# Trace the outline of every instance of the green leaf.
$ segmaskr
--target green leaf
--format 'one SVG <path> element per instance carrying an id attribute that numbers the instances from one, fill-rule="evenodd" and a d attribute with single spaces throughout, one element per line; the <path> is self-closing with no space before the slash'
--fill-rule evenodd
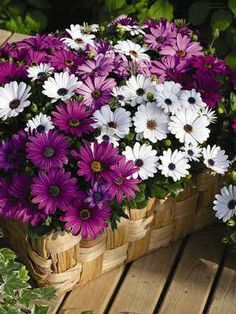
<path id="1" fill-rule="evenodd" d="M 156 0 L 151 6 L 148 11 L 148 14 L 149 18 L 156 19 L 163 17 L 163 18 L 170 19 L 170 21 L 173 17 L 173 6 L 166 0 Z"/>
<path id="2" fill-rule="evenodd" d="M 37 32 L 46 28 L 47 24 L 47 17 L 41 12 L 37 10 L 35 10 L 33 11 L 28 13 L 25 19 L 25 22 L 27 26 L 31 33 L 32 32 Z"/>
<path id="3" fill-rule="evenodd" d="M 219 31 L 223 31 L 229 27 L 233 19 L 232 15 L 230 11 L 221 9 L 222 10 L 218 10 L 212 15 L 211 20 L 211 25 L 213 29 L 219 29 Z"/>
<path id="4" fill-rule="evenodd" d="M 163 199 L 168 195 L 168 191 L 162 187 L 158 185 L 153 182 L 153 183 L 150 188 L 150 193 L 152 197 L 156 197 L 158 199 Z"/>
<path id="5" fill-rule="evenodd" d="M 19 276 L 20 280 L 25 281 L 23 282 L 27 282 L 30 278 L 28 275 L 28 271 L 25 266 L 22 266 L 19 270 Z"/>
<path id="6" fill-rule="evenodd" d="M 225 58 L 226 63 L 231 67 L 231 68 L 236 69 L 236 53 L 232 53 L 228 54 Z"/>
<path id="7" fill-rule="evenodd" d="M 50 4 L 46 2 L 48 1 L 45 0 L 27 0 L 29 4 L 30 4 L 35 7 L 39 9 L 46 9 L 50 8 Z"/>
<path id="8" fill-rule="evenodd" d="M 11 250 L 7 248 L 3 248 L 1 249 L 0 250 L 0 258 L 2 257 L 5 261 L 10 260 L 14 260 L 16 257 L 15 253 Z"/>
<path id="9" fill-rule="evenodd" d="M 29 284 L 26 283 L 21 281 L 16 272 L 12 272 L 11 274 L 2 275 L 3 283 L 0 287 L 0 291 L 12 297 L 13 297 L 16 290 L 22 289 L 29 288 Z"/>
<path id="10" fill-rule="evenodd" d="M 122 7 L 126 5 L 126 1 L 124 0 L 105 0 L 105 5 L 107 8 L 109 12 L 117 11 L 118 10 L 122 8 Z"/>
<path id="11" fill-rule="evenodd" d="M 206 19 L 210 11 L 210 6 L 209 1 L 195 1 L 197 2 L 193 2 L 189 9 L 188 16 L 189 21 L 194 25 L 199 25 L 203 23 Z"/>
<path id="12" fill-rule="evenodd" d="M 33 314 L 47 314 L 49 310 L 49 305 L 35 305 L 35 310 L 34 308 Z"/>
<path id="13" fill-rule="evenodd" d="M 236 1 L 234 0 L 229 0 L 228 5 L 232 12 L 233 12 L 234 16 L 236 16 Z"/>
<path id="14" fill-rule="evenodd" d="M 7 310 L 6 310 L 2 308 L 0 308 L 0 314 L 7 314 L 8 313 Z"/>
<path id="15" fill-rule="evenodd" d="M 37 293 L 40 297 L 40 299 L 49 300 L 55 295 L 56 289 L 53 287 L 43 287 L 41 288 L 37 288 L 32 291 Z"/>
<path id="16" fill-rule="evenodd" d="M 15 308 L 11 308 L 7 310 L 7 314 L 21 314 L 22 313 L 21 310 L 14 307 Z"/>

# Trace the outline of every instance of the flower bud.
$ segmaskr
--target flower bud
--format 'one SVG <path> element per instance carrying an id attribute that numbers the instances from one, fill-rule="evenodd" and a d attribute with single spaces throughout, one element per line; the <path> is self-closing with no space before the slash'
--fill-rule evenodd
<path id="1" fill-rule="evenodd" d="M 171 140 L 167 139 L 165 141 L 164 139 L 164 144 L 166 147 L 170 147 L 172 144 Z"/>

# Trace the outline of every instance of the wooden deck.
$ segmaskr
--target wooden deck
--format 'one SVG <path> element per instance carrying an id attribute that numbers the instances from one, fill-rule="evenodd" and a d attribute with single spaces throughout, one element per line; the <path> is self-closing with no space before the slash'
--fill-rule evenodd
<path id="1" fill-rule="evenodd" d="M 217 225 L 206 229 L 158 251 L 148 255 L 134 262 L 115 269 L 92 281 L 82 288 L 76 287 L 72 292 L 54 299 L 51 303 L 51 314 L 79 314 L 83 312 L 97 314 L 137 313 L 142 314 L 160 313 L 164 314 L 198 314 L 202 313 L 217 314 L 236 314 L 236 255 L 231 255 L 220 242 L 223 230 L 221 226 Z M 0 45 L 7 41 L 11 42 L 22 39 L 27 36 L 20 34 L 12 34 L 7 31 L 0 30 Z"/>

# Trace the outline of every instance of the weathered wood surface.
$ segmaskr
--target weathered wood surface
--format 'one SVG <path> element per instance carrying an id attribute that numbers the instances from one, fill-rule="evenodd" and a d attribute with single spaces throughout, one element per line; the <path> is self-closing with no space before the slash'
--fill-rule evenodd
<path id="1" fill-rule="evenodd" d="M 216 314 L 236 314 L 236 255 L 224 254 L 224 249 L 220 242 L 222 231 L 222 226 L 214 226 L 206 229 L 172 245 L 144 257 L 128 265 L 117 268 L 90 282 L 82 288 L 77 287 L 70 293 L 51 300 L 51 314 L 79 314 L 84 311 L 91 311 L 95 314 L 114 314 L 134 312 L 144 314 L 160 313 L 171 314 L 199 314 L 203 313 Z M 28 37 L 22 34 L 11 34 L 11 32 L 0 30 L 0 46 L 6 42 L 13 42 Z M 0 241 L 0 246 L 6 246 L 6 241 Z"/>

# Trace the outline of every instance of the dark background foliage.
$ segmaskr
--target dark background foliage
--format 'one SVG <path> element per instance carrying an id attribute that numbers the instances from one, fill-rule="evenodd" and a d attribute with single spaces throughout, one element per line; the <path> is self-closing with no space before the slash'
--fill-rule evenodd
<path id="1" fill-rule="evenodd" d="M 204 0 L 200 1 L 182 0 L 78 0 L 0 0 L 0 28 L 4 28 L 15 32 L 19 32 L 27 34 L 33 34 L 36 32 L 49 32 L 68 27 L 71 23 L 82 23 L 85 21 L 89 23 L 103 23 L 121 14 L 128 14 L 136 18 L 141 21 L 147 18 L 157 19 L 161 17 L 165 17 L 169 19 L 185 19 L 192 24 L 193 27 L 198 30 L 202 41 L 215 47 L 218 56 L 225 57 L 230 64 L 236 68 L 236 0 Z"/>

